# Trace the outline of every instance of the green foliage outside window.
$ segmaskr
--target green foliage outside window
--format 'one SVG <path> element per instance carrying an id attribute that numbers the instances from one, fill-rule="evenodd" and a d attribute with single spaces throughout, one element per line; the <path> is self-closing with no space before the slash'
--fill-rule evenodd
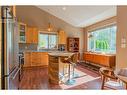
<path id="1" fill-rule="evenodd" d="M 96 40 L 96 49 L 98 49 L 104 51 L 108 50 L 109 49 L 109 45 L 107 41 L 105 40 Z"/>
<path id="2" fill-rule="evenodd" d="M 88 38 L 89 36 L 88 40 L 88 44 L 89 46 L 88 47 L 89 51 L 101 52 L 114 53 L 116 52 L 116 26 L 110 26 L 108 27 L 107 27 L 93 31 L 88 33 Z M 90 36 L 91 35 L 93 36 Z"/>

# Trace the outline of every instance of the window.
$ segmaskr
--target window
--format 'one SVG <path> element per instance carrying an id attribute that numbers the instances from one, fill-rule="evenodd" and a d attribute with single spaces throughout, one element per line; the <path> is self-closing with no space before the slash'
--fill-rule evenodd
<path id="1" fill-rule="evenodd" d="M 88 51 L 99 52 L 112 53 L 116 53 L 116 26 L 114 25 L 112 26 L 106 27 L 104 28 L 89 32 L 88 35 Z"/>
<path id="2" fill-rule="evenodd" d="M 57 35 L 56 34 L 52 34 L 40 33 L 39 36 L 39 49 L 56 49 L 57 47 Z"/>

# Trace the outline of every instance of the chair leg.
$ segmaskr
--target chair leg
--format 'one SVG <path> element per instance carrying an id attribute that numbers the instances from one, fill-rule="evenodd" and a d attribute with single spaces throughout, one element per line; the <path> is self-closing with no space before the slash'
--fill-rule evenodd
<path id="1" fill-rule="evenodd" d="M 74 72 L 75 67 L 73 65 L 72 69 L 73 69 L 72 73 L 73 73 L 72 75 L 74 79 Z"/>
<path id="2" fill-rule="evenodd" d="M 103 76 L 101 89 L 103 90 L 104 88 L 105 80 L 105 76 Z"/>

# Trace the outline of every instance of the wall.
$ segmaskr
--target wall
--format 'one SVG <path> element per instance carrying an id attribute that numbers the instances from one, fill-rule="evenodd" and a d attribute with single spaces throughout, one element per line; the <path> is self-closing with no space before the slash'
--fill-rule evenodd
<path id="1" fill-rule="evenodd" d="M 118 6 L 117 9 L 117 47 L 116 62 L 116 66 L 117 70 L 121 68 L 127 68 L 127 45 L 126 46 L 125 48 L 121 48 L 121 39 L 124 38 L 125 38 L 126 42 L 127 43 L 127 6 Z"/>
<path id="2" fill-rule="evenodd" d="M 37 50 L 37 44 L 33 44 L 25 43 L 19 43 L 19 51 L 21 52 L 25 50 Z"/>
<path id="3" fill-rule="evenodd" d="M 110 18 L 109 18 L 105 20 L 101 21 L 91 25 L 84 28 L 84 36 L 85 34 L 84 39 L 85 42 L 84 43 L 84 51 L 87 51 L 87 33 L 93 30 L 104 27 L 105 26 L 113 24 L 116 24 L 117 20 L 117 17 L 115 16 Z"/>
<path id="4" fill-rule="evenodd" d="M 17 6 L 17 17 L 20 22 L 23 22 L 29 25 L 30 26 L 34 26 L 39 27 L 37 28 L 41 31 L 45 31 L 47 29 L 49 21 L 53 26 L 53 28 L 55 32 L 59 30 L 59 29 L 63 29 L 66 33 L 68 38 L 69 37 L 79 37 L 80 39 L 80 53 L 84 52 L 83 51 L 84 41 L 83 29 L 75 27 L 74 27 L 71 25 L 56 17 L 38 8 L 34 6 Z"/>

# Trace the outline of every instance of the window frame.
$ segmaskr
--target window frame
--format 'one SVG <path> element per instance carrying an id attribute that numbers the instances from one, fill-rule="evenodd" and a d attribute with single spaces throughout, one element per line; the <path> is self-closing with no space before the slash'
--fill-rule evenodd
<path id="1" fill-rule="evenodd" d="M 87 31 L 87 51 L 90 51 L 91 52 L 90 50 L 90 47 L 89 47 L 89 33 L 91 33 L 102 29 L 110 28 L 115 26 L 116 27 L 116 37 L 117 37 L 117 26 L 116 23 L 110 24 L 110 25 L 102 26 L 102 27 L 100 27 Z M 94 50 L 92 52 L 99 53 L 100 52 L 100 53 L 103 53 L 102 51 L 97 51 L 95 50 L 95 45 L 94 45 Z M 115 53 L 116 54 L 116 52 Z M 94 43 L 95 44 L 95 43 Z M 104 53 L 105 53 L 105 52 Z"/>
<path id="2" fill-rule="evenodd" d="M 38 47 L 39 49 L 50 50 L 58 49 L 58 33 L 54 32 L 41 32 L 43 31 L 39 32 L 38 43 Z M 48 36 L 48 48 L 43 48 L 39 46 L 40 36 L 40 34 L 47 34 Z M 56 48 L 53 49 L 49 48 L 49 35 L 56 35 Z"/>

